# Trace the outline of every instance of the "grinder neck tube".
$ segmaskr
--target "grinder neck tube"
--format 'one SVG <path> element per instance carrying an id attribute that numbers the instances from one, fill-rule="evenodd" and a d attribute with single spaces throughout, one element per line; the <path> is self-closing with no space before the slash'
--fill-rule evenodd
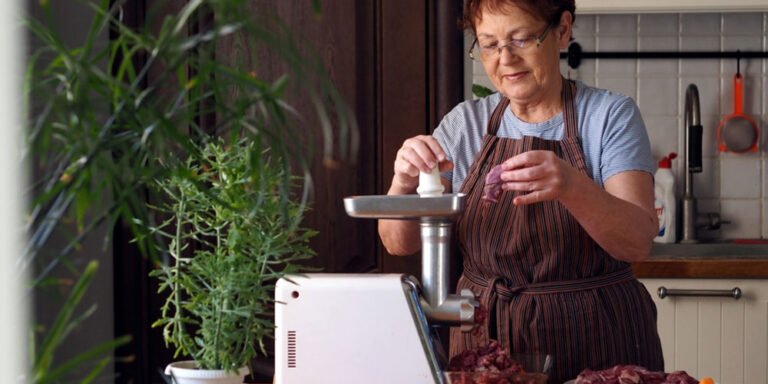
<path id="1" fill-rule="evenodd" d="M 445 301 L 448 295 L 449 289 L 449 270 L 452 223 L 450 220 L 446 220 L 431 218 L 422 218 L 420 224 L 422 247 L 422 283 L 424 290 L 424 295 L 432 308 L 439 308 Z"/>

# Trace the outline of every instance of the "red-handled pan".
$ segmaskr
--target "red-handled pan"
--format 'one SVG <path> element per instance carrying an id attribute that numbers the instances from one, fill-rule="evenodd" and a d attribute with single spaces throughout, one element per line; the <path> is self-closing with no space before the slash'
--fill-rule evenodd
<path id="1" fill-rule="evenodd" d="M 758 129 L 754 120 L 750 117 L 743 113 L 743 76 L 738 72 L 734 77 L 734 112 L 723 119 L 718 127 L 717 132 L 718 147 L 721 152 L 731 152 L 740 153 L 757 151 L 758 133 Z"/>

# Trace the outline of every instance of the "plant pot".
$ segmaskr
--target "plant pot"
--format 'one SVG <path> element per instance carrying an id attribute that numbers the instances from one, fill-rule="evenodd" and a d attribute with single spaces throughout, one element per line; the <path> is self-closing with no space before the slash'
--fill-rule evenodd
<path id="1" fill-rule="evenodd" d="M 248 374 L 248 368 L 244 367 L 240 368 L 238 373 L 233 373 L 222 370 L 213 370 L 197 369 L 195 361 L 181 361 L 169 364 L 165 370 L 165 374 L 171 376 L 175 384 L 242 384 L 245 376 Z"/>

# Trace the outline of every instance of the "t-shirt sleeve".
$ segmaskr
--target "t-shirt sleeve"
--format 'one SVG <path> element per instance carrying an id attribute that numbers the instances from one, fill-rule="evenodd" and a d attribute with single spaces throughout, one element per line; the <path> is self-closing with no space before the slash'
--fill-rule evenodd
<path id="1" fill-rule="evenodd" d="M 618 173 L 626 171 L 644 171 L 653 174 L 655 169 L 652 157 L 650 142 L 640 111 L 635 102 L 630 97 L 621 97 L 609 111 L 606 128 L 603 135 L 600 167 L 603 183 L 612 176 Z"/>

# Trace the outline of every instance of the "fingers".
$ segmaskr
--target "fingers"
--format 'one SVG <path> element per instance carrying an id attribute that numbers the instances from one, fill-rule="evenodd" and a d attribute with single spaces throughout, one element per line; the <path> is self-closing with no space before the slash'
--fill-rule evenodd
<path id="1" fill-rule="evenodd" d="M 420 135 L 408 139 L 404 141 L 402 147 L 398 150 L 395 161 L 394 168 L 395 173 L 393 182 L 398 184 L 399 189 L 404 190 L 409 190 L 416 187 L 418 183 L 419 172 L 429 172 L 437 166 L 439 171 L 443 172 L 453 168 L 453 164 L 448 160 L 446 155 L 439 143 L 432 136 L 426 135 Z"/>
<path id="2" fill-rule="evenodd" d="M 432 136 L 423 135 L 406 139 L 398 153 L 398 158 L 401 158 L 417 169 L 416 171 L 429 172 L 438 165 L 439 162 L 445 161 L 446 157 L 445 153 L 437 141 Z"/>
<path id="3" fill-rule="evenodd" d="M 567 177 L 569 171 L 567 166 L 552 151 L 529 151 L 513 157 L 502 163 L 502 172 L 500 176 L 503 190 L 525 192 L 514 198 L 514 204 L 529 204 L 542 201 L 558 199 L 568 186 Z"/>

